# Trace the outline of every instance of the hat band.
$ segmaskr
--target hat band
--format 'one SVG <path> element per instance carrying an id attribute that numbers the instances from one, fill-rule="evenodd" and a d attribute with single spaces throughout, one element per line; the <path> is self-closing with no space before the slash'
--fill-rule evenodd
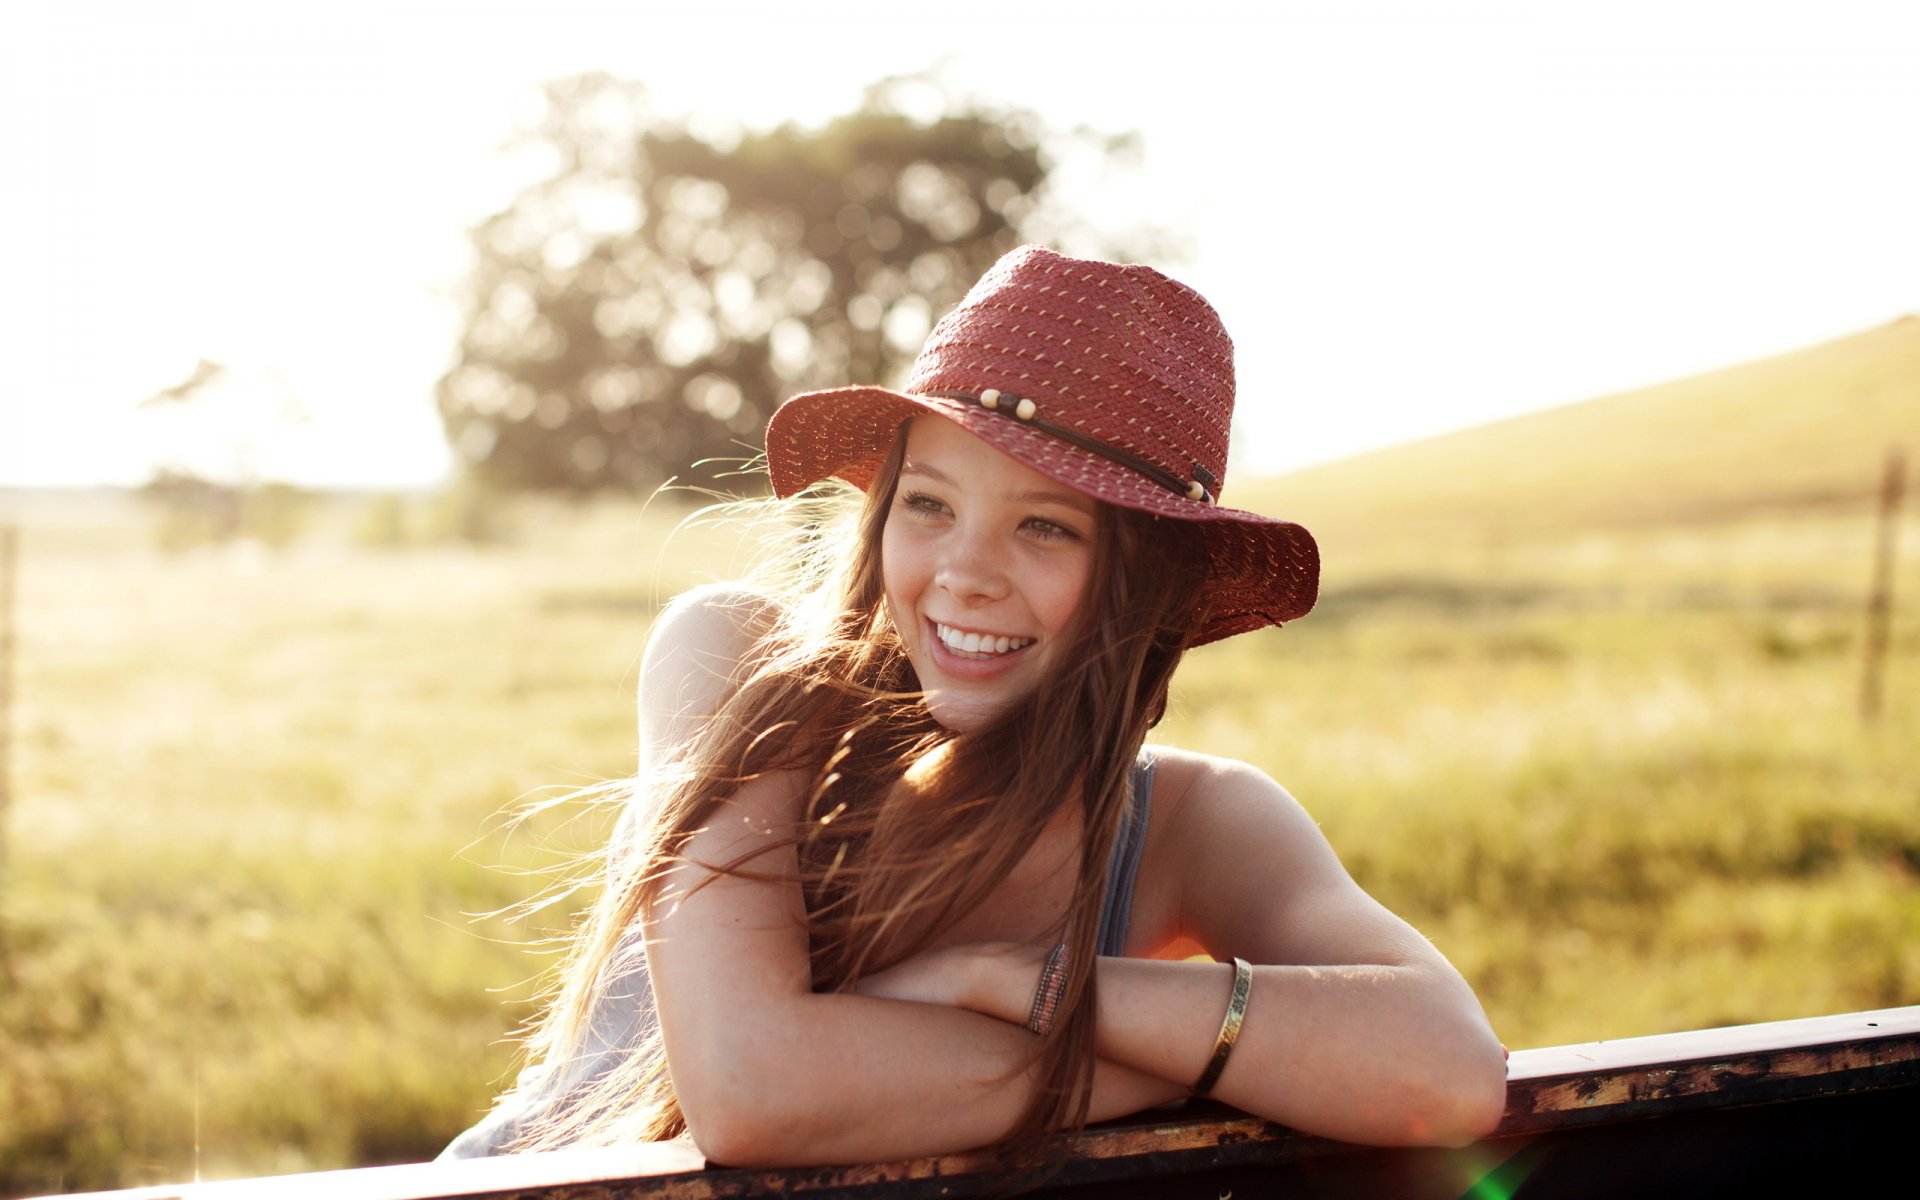
<path id="1" fill-rule="evenodd" d="M 1218 503 L 1211 489 L 1219 486 L 1216 477 L 1200 464 L 1192 464 L 1193 479 L 1186 480 L 1140 456 L 1107 444 L 1071 428 L 1041 419 L 1034 401 L 994 389 L 987 389 L 977 394 L 961 392 L 931 392 L 927 395 L 975 404 L 986 410 L 999 413 L 1018 423 L 1035 428 L 1053 437 L 1131 470 L 1183 498 L 1210 505 Z"/>

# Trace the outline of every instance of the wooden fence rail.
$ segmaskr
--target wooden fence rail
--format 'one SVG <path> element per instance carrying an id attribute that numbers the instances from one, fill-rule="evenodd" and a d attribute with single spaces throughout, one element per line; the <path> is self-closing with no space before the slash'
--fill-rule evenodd
<path id="1" fill-rule="evenodd" d="M 93 1195 L 126 1200 L 440 1200 L 459 1196 L 502 1200 L 708 1200 L 776 1196 L 926 1200 L 1015 1194 L 1251 1200 L 1260 1196 L 1478 1196 L 1697 1195 L 1815 1185 L 1823 1195 L 1896 1167 L 1911 1179 L 1908 1144 L 1920 1121 L 1920 1005 L 1841 1015 L 1517 1052 L 1511 1059 L 1507 1116 L 1492 1138 L 1459 1151 L 1363 1148 L 1312 1138 L 1213 1104 L 1196 1104 L 1112 1123 L 1060 1140 L 1056 1161 L 1044 1169 L 1012 1170 L 989 1155 L 965 1154 L 848 1167 L 770 1170 L 710 1168 L 689 1145 L 665 1144 L 134 1189 Z"/>

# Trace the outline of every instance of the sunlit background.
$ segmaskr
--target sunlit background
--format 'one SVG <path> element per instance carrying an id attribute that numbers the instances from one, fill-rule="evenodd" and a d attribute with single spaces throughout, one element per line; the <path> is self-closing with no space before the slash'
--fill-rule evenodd
<path id="1" fill-rule="evenodd" d="M 507 203 L 530 169 L 497 149 L 536 114 L 541 81 L 595 69 L 646 82 L 661 112 L 693 115 L 708 129 L 818 123 L 852 109 L 875 78 L 942 65 L 959 93 L 1030 108 L 1054 128 L 1139 134 L 1138 167 L 1062 181 L 1063 207 L 1102 228 L 1148 219 L 1176 232 L 1187 253 L 1168 265 L 1217 301 L 1240 345 L 1244 466 L 1264 472 L 1798 348 L 1920 310 L 1920 169 L 1906 152 L 1920 111 L 1920 13 L 1904 3 L 1197 3 L 1172 20 L 1164 4 L 983 2 L 904 16 L 902 4 L 404 3 L 26 3 L 0 15 L 0 154 L 4 154 L 4 327 L 16 364 L 0 430 L 0 483 L 139 483 L 168 455 L 230 468 L 238 427 L 260 472 L 305 484 L 422 485 L 445 479 L 452 463 L 431 400 L 453 351 L 468 228 Z M 184 433 L 135 414 L 140 401 L 188 377 L 202 357 L 229 366 L 241 391 L 219 434 Z"/>
<path id="2" fill-rule="evenodd" d="M 564 935 L 580 895 L 513 920 L 570 857 L 603 845 L 608 814 L 566 802 L 509 831 L 502 813 L 631 770 L 633 680 L 652 614 L 681 588 L 738 572 L 753 540 L 731 526 L 679 528 L 687 489 L 650 500 L 666 466 L 623 459 L 705 423 L 721 455 L 745 455 L 777 388 L 885 377 L 1000 241 L 1018 236 L 1144 256 L 1212 298 L 1238 342 L 1241 402 L 1229 503 L 1304 519 L 1326 552 L 1322 599 L 1310 618 L 1191 654 L 1156 739 L 1256 763 L 1300 796 L 1356 878 L 1458 964 L 1508 1045 L 1537 1047 L 1920 1001 L 1920 273 L 1920 9 L 1910 3 L 1339 2 L 907 4 L 9 2 L 0 15 L 0 839 L 0 1196 L 430 1157 L 510 1079 L 544 939 Z M 664 183 L 636 234 L 635 145 Z M 611 174 L 575 193 L 568 146 Z"/>

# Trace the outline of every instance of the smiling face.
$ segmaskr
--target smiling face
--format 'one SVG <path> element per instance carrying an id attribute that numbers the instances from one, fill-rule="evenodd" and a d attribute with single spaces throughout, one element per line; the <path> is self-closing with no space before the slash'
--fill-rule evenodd
<path id="1" fill-rule="evenodd" d="M 946 419 L 920 416 L 909 426 L 905 457 L 881 539 L 882 577 L 888 613 L 900 633 L 935 720 L 955 731 L 978 729 L 1032 689 L 1062 646 L 1086 594 L 1093 561 L 1097 502 L 1011 459 Z"/>

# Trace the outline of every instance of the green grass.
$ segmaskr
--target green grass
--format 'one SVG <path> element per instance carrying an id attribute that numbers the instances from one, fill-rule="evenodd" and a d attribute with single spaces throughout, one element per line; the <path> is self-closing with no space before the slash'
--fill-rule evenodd
<path id="1" fill-rule="evenodd" d="M 1552 1044 L 1904 1003 L 1920 998 L 1920 808 L 1920 644 L 1909 624 L 1892 667 L 1892 702 L 1871 729 L 1856 716 L 1857 611 L 1635 604 L 1599 607 L 1578 591 L 1459 612 L 1457 590 L 1407 588 L 1412 599 L 1316 629 L 1311 621 L 1192 663 L 1165 738 L 1255 760 L 1303 798 L 1360 883 L 1427 933 L 1469 976 L 1510 1045 Z M 1351 602 L 1336 591 L 1328 615 Z"/>
<path id="2" fill-rule="evenodd" d="M 371 544 L 363 530 L 395 527 L 392 513 L 341 500 L 283 553 L 160 553 L 138 509 L 43 507 L 28 512 L 22 564 L 16 770 L 0 895 L 6 977 L 0 989 L 0 1195 L 348 1165 L 428 1156 L 478 1113 L 511 1065 L 507 1033 L 529 1014 L 535 943 L 567 927 L 570 902 L 516 923 L 499 916 L 605 832 L 605 814 L 553 812 L 508 835 L 499 816 L 525 799 L 623 774 L 633 755 L 631 692 L 648 620 L 662 598 L 740 564 L 738 545 L 710 533 L 667 540 L 673 514 L 621 504 L 517 507 L 513 541 L 488 549 Z M 1920 983 L 1920 506 L 1908 510 L 1885 712 L 1869 727 L 1855 713 L 1872 528 L 1866 487 L 1845 498 L 1796 478 L 1802 461 L 1872 477 L 1875 436 L 1841 451 L 1802 445 L 1812 426 L 1783 418 L 1745 441 L 1742 460 L 1674 474 L 1667 514 L 1594 504 L 1593 493 L 1651 493 L 1624 416 L 1586 413 L 1578 436 L 1614 473 L 1567 453 L 1542 486 L 1498 473 L 1497 442 L 1457 441 L 1455 469 L 1381 456 L 1234 500 L 1311 514 L 1327 552 L 1326 596 L 1310 619 L 1197 652 L 1183 670 L 1163 740 L 1254 761 L 1302 797 L 1359 881 L 1434 939 L 1470 978 L 1510 1046 L 1540 1045 L 1915 1002 Z M 1655 405 L 1660 447 L 1693 419 Z M 1542 420 L 1533 433 L 1549 459 L 1564 427 Z M 1752 405 L 1756 377 L 1734 374 Z"/>
<path id="3" fill-rule="evenodd" d="M 0 1000 L 0 1193 L 420 1158 L 473 1116 L 510 1063 L 501 1036 L 523 1015 L 534 962 L 519 947 L 566 924 L 564 911 L 533 927 L 470 917 L 521 902 L 536 886 L 525 876 L 595 841 L 595 823 L 537 822 L 508 839 L 496 817 L 528 797 L 624 773 L 632 758 L 632 678 L 654 601 L 703 577 L 659 544 L 668 523 L 630 509 L 529 513 L 519 549 L 374 552 L 323 539 L 270 560 L 217 551 L 169 558 L 148 550 L 138 514 L 112 514 L 83 528 L 29 525 L 22 555 L 17 771 L 3 895 L 9 985 Z"/>

